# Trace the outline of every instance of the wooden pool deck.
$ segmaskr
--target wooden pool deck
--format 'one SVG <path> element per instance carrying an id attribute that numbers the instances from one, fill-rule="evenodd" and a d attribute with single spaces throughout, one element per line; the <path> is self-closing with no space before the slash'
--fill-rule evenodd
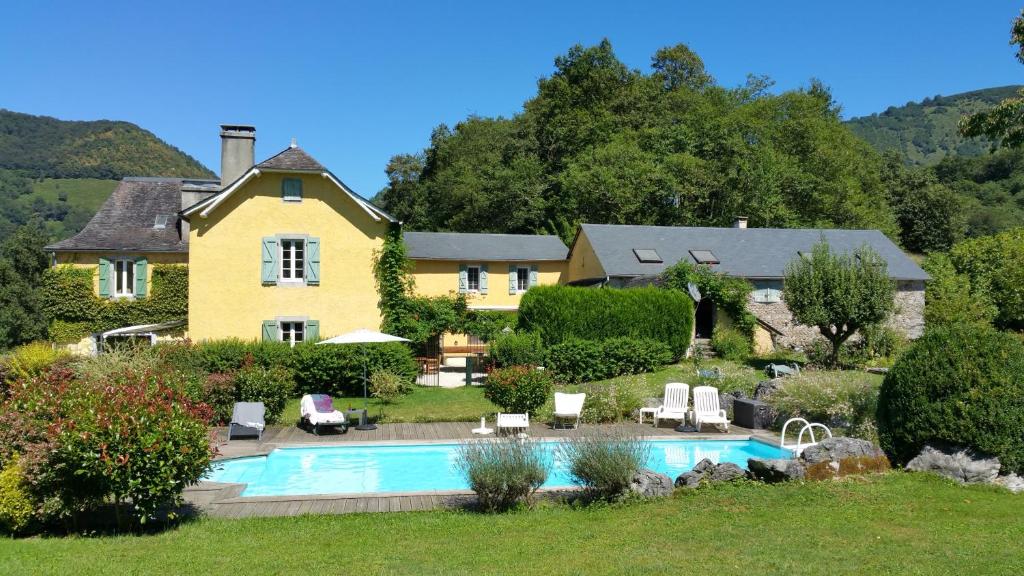
<path id="1" fill-rule="evenodd" d="M 233 518 L 264 516 L 293 516 L 307 514 L 331 514 L 373 512 L 392 512 L 465 507 L 476 502 L 472 491 L 437 491 L 410 493 L 352 494 L 336 494 L 260 497 L 242 497 L 243 484 L 203 482 L 185 490 L 186 503 L 210 516 Z M 345 433 L 327 433 L 317 436 L 293 426 L 268 428 L 261 439 L 238 439 L 226 442 L 226 429 L 215 429 L 219 441 L 219 459 L 263 455 L 279 447 L 300 446 L 396 443 L 438 443 L 494 437 L 473 435 L 471 431 L 479 422 L 445 422 L 440 423 L 407 423 L 379 424 L 376 430 L 367 431 L 351 429 Z M 702 433 L 678 433 L 667 423 L 656 429 L 649 423 L 639 424 L 634 422 L 615 425 L 629 434 L 651 438 L 700 439 L 716 440 L 757 438 L 777 446 L 778 437 L 765 430 L 749 430 L 732 426 L 728 434 L 707 429 Z M 593 432 L 599 426 L 583 425 L 577 430 L 552 429 L 548 424 L 532 423 L 527 434 L 534 439 L 554 439 Z"/>

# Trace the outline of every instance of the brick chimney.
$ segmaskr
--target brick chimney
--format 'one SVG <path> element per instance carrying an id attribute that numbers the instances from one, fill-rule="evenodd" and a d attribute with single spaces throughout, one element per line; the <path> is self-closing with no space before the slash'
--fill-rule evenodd
<path id="1" fill-rule="evenodd" d="M 221 169 L 221 186 L 224 187 L 235 181 L 254 165 L 255 127 L 246 125 L 221 125 L 221 140 L 222 146 Z"/>

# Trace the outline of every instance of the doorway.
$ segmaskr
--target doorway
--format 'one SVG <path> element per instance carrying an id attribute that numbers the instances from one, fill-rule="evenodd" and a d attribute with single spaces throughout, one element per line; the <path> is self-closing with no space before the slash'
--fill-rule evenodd
<path id="1" fill-rule="evenodd" d="M 711 339 L 714 326 L 714 303 L 708 299 L 702 299 L 697 305 L 695 313 L 695 330 L 697 338 L 707 339 Z"/>

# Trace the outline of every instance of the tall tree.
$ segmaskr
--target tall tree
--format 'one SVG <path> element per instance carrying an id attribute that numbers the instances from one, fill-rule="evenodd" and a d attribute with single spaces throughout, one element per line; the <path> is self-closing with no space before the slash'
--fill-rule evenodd
<path id="1" fill-rule="evenodd" d="M 713 84 L 713 78 L 707 73 L 702 59 L 685 44 L 678 44 L 674 46 L 659 49 L 652 58 L 652 66 L 656 77 L 662 80 L 665 89 L 674 90 L 682 87 L 697 90 Z"/>
<path id="2" fill-rule="evenodd" d="M 991 109 L 966 116 L 961 120 L 960 129 L 962 134 L 969 137 L 978 136 L 987 136 L 999 145 L 1010 147 L 1019 147 L 1024 145 L 1024 88 L 1017 97 L 1007 98 Z M 1024 9 L 1014 21 L 1011 30 L 1010 44 L 1018 47 L 1016 54 L 1016 59 L 1024 65 Z"/>
<path id="3" fill-rule="evenodd" d="M 817 327 L 822 336 L 828 340 L 831 346 L 829 365 L 838 366 L 841 346 L 860 329 L 884 321 L 894 308 L 894 285 L 888 276 L 886 261 L 868 247 L 864 247 L 851 254 L 837 254 L 832 252 L 827 242 L 823 241 L 814 247 L 810 255 L 798 257 L 786 268 L 783 297 L 795 320 L 800 324 Z"/>
<path id="4" fill-rule="evenodd" d="M 46 337 L 47 327 L 42 313 L 38 292 L 41 277 L 49 262 L 43 248 L 48 239 L 41 223 L 37 218 L 19 229 L 0 246 L 0 350 Z"/>

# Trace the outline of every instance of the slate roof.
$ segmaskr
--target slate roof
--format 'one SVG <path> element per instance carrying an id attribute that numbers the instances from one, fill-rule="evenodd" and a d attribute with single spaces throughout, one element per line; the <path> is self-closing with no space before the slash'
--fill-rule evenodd
<path id="1" fill-rule="evenodd" d="M 327 169 L 298 146 L 287 148 L 281 152 L 256 165 L 256 168 L 264 170 L 282 170 L 315 171 L 323 172 Z"/>
<path id="2" fill-rule="evenodd" d="M 403 237 L 407 248 L 408 258 L 415 259 L 475 261 L 558 261 L 567 259 L 568 249 L 559 237 L 548 235 L 534 235 L 428 232 L 404 232 Z"/>
<path id="3" fill-rule="evenodd" d="M 185 180 L 178 178 L 135 178 L 129 177 L 122 180 L 82 231 L 72 237 L 47 246 L 47 251 L 109 251 L 132 252 L 171 252 L 184 253 L 188 251 L 187 237 L 181 238 L 178 213 L 181 207 L 181 188 Z M 157 215 L 167 216 L 167 222 L 164 228 L 154 228 Z"/>
<path id="4" fill-rule="evenodd" d="M 710 250 L 721 262 L 711 268 L 729 275 L 750 278 L 783 278 L 787 264 L 801 252 L 808 252 L 824 237 L 835 252 L 848 253 L 867 244 L 886 260 L 890 278 L 904 280 L 926 280 L 930 277 L 894 243 L 877 230 L 802 229 L 674 227 L 583 224 L 578 234 L 586 234 L 607 276 L 628 277 L 655 275 L 681 260 L 695 263 L 689 250 Z M 655 249 L 662 259 L 662 263 L 640 263 L 632 249 Z"/>

